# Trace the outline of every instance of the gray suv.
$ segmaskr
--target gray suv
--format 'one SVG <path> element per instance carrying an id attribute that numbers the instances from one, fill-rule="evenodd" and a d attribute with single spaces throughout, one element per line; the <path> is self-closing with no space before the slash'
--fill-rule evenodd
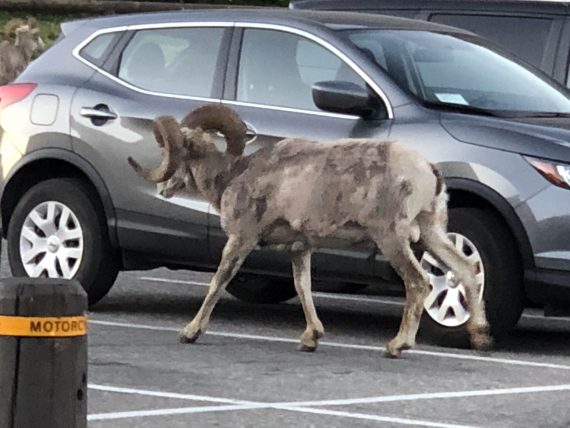
<path id="1" fill-rule="evenodd" d="M 119 270 L 145 269 L 161 266 L 209 271 L 216 268 L 225 239 L 215 210 L 196 195 L 180 194 L 165 200 L 150 183 L 139 178 L 126 163 L 129 155 L 150 166 L 161 157 L 152 133 L 152 119 L 162 114 L 180 118 L 204 103 L 223 103 L 238 112 L 248 126 L 247 154 L 282 138 L 300 136 L 322 142 L 343 137 L 373 137 L 407 143 L 438 164 L 445 175 L 450 195 L 449 239 L 476 263 L 493 334 L 498 338 L 514 328 L 527 302 L 562 306 L 570 304 L 570 101 L 558 84 L 469 32 L 427 22 L 365 14 L 243 9 L 130 15 L 64 23 L 58 43 L 29 66 L 16 83 L 0 88 L 0 126 L 2 185 L 0 205 L 3 235 L 7 237 L 12 271 L 17 275 L 78 278 L 94 304 L 108 292 Z M 425 304 L 424 331 L 443 344 L 464 343 L 464 325 L 469 316 L 462 287 L 454 287 L 452 275 L 418 246 L 417 255 L 430 277 L 432 290 Z M 239 299 L 273 304 L 294 297 L 288 257 L 261 247 L 251 255 L 229 290 Z M 315 280 L 390 287 L 398 279 L 380 254 L 354 249 L 344 250 L 322 249 L 312 257 Z"/>

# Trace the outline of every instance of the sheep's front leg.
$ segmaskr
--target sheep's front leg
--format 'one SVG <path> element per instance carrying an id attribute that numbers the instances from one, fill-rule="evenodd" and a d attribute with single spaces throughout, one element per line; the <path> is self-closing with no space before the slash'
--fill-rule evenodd
<path id="1" fill-rule="evenodd" d="M 318 345 L 318 339 L 324 335 L 324 329 L 322 324 L 317 315 L 312 296 L 311 273 L 311 251 L 305 251 L 292 253 L 292 263 L 295 288 L 301 302 L 307 324 L 306 329 L 300 338 L 300 344 L 298 349 L 301 351 L 310 352 L 314 351 Z"/>
<path id="2" fill-rule="evenodd" d="M 423 309 L 425 299 L 429 293 L 429 280 L 426 274 L 421 267 L 414 255 L 407 239 L 396 238 L 383 241 L 381 247 L 382 252 L 400 276 L 404 282 L 406 295 L 404 309 L 400 327 L 398 333 L 388 344 L 386 348 L 386 357 L 398 358 L 403 350 L 409 349 L 415 345 L 415 341 Z"/>
<path id="3" fill-rule="evenodd" d="M 180 333 L 180 341 L 183 343 L 194 343 L 197 339 L 206 329 L 211 313 L 226 287 L 238 271 L 247 256 L 255 246 L 258 241 L 250 240 L 246 240 L 236 236 L 230 236 L 224 248 L 221 261 L 216 272 L 211 280 L 207 294 L 199 311 L 194 318 Z"/>

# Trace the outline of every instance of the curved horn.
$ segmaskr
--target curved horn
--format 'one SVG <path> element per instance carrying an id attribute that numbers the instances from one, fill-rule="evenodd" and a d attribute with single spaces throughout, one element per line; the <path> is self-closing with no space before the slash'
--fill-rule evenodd
<path id="1" fill-rule="evenodd" d="M 157 168 L 149 169 L 143 167 L 130 156 L 128 161 L 138 175 L 152 182 L 157 183 L 166 181 L 172 177 L 177 169 L 181 160 L 181 149 L 184 139 L 177 121 L 173 117 L 168 116 L 164 117 L 159 117 L 154 120 L 154 126 L 153 131 L 158 144 L 162 149 L 163 158 L 161 163 Z"/>
<path id="2" fill-rule="evenodd" d="M 4 29 L 4 34 L 6 38 L 14 38 L 16 34 L 16 30 L 21 27 L 27 24 L 26 23 L 26 22 L 19 18 L 12 18 L 5 24 Z"/>
<path id="3" fill-rule="evenodd" d="M 237 156 L 242 154 L 245 147 L 247 128 L 245 124 L 236 112 L 230 108 L 220 104 L 209 104 L 196 109 L 189 113 L 181 122 L 181 126 L 193 129 L 200 127 L 204 131 L 214 130 L 223 133 L 227 142 L 227 152 Z"/>

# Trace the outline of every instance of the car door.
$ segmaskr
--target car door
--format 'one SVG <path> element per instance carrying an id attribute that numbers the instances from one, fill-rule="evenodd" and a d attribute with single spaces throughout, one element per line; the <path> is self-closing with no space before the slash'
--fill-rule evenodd
<path id="1" fill-rule="evenodd" d="M 185 23 L 181 24 L 140 26 L 126 33 L 104 64 L 99 67 L 89 60 L 96 48 L 97 36 L 75 52 L 77 56 L 98 70 L 77 92 L 72 103 L 72 123 L 73 149 L 93 164 L 100 173 L 110 192 L 116 212 L 118 236 L 122 248 L 145 253 L 162 261 L 166 258 L 201 264 L 208 263 L 207 238 L 207 220 L 208 203 L 196 195 L 180 195 L 167 199 L 157 194 L 156 186 L 137 176 L 127 163 L 127 158 L 131 156 L 144 166 L 157 166 L 161 158 L 160 151 L 152 131 L 153 119 L 163 115 L 172 115 L 179 121 L 192 109 L 209 102 L 219 102 L 231 30 L 230 26 Z"/>
<path id="2" fill-rule="evenodd" d="M 245 25 L 234 34 L 234 45 L 241 48 L 231 50 L 238 56 L 229 61 L 234 65 L 233 72 L 228 72 L 224 102 L 236 110 L 248 126 L 251 138 L 246 146 L 246 152 L 250 153 L 286 137 L 302 137 L 322 143 L 340 138 L 353 137 L 380 137 L 387 136 L 390 120 L 365 121 L 355 116 L 328 113 L 318 109 L 313 102 L 311 86 L 314 82 L 336 80 L 350 81 L 365 87 L 365 81 L 342 59 L 334 52 L 320 43 L 320 39 L 297 33 L 283 26 L 278 29 L 258 28 L 251 24 Z M 313 271 L 321 277 L 329 276 L 337 279 L 343 275 L 353 280 L 360 276 L 372 273 L 373 252 L 353 249 L 324 249 L 313 255 Z M 290 271 L 290 264 L 286 257 L 266 251 L 260 251 L 249 257 L 245 266 L 255 269 L 263 269 L 270 265 L 272 270 Z M 220 252 L 225 239 L 221 231 L 212 229 L 210 237 L 212 250 Z M 216 214 L 212 213 L 211 224 L 220 224 Z"/>

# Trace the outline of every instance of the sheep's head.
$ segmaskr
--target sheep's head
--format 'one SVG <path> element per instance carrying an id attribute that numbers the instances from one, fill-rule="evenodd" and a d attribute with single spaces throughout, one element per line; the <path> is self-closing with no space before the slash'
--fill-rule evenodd
<path id="1" fill-rule="evenodd" d="M 27 21 L 17 18 L 12 19 L 5 24 L 4 31 L 5 35 L 8 39 L 13 41 L 14 45 L 22 47 L 28 59 L 32 58 L 37 54 L 44 50 L 45 45 L 40 35 L 40 31 L 38 23 L 35 18 L 29 17 Z"/>
<path id="2" fill-rule="evenodd" d="M 186 161 L 180 163 L 173 175 L 166 181 L 157 184 L 158 193 L 167 198 L 170 198 L 180 191 L 184 191 L 191 194 L 199 191 L 195 181 L 191 166 L 198 166 L 209 156 L 219 157 L 220 155 L 212 137 L 208 131 L 203 131 L 200 127 L 193 129 L 181 127 L 180 130 L 184 138 L 181 157 Z"/>
<path id="3" fill-rule="evenodd" d="M 227 152 L 232 156 L 238 156 L 242 154 L 245 146 L 246 126 L 236 113 L 227 107 L 213 104 L 201 107 L 189 113 L 179 125 L 173 117 L 160 117 L 154 120 L 154 133 L 157 141 L 162 150 L 162 163 L 156 169 L 147 169 L 138 164 L 133 158 L 129 157 L 128 161 L 138 174 L 149 181 L 156 183 L 159 193 L 167 198 L 182 190 L 193 192 L 198 190 L 193 176 L 192 167 L 200 165 L 203 159 L 209 157 L 218 158 L 223 155 L 217 149 L 211 134 L 212 131 L 219 131 L 225 136 L 227 143 Z"/>
<path id="4" fill-rule="evenodd" d="M 191 170 L 183 167 L 179 167 L 171 178 L 166 181 L 157 184 L 157 190 L 160 195 L 166 198 L 170 198 L 180 191 L 195 192 L 197 189 Z"/>

